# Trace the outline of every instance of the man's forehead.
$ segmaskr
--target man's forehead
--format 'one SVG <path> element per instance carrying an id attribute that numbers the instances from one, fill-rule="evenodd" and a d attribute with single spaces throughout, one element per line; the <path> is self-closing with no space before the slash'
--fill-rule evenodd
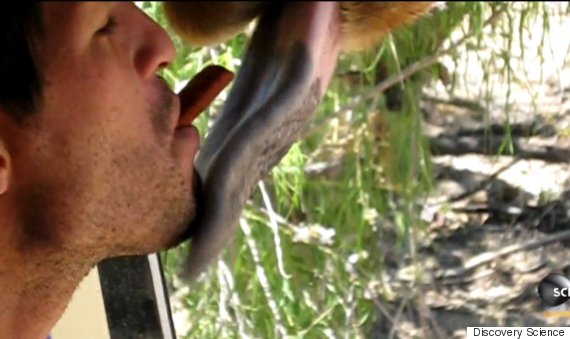
<path id="1" fill-rule="evenodd" d="M 109 2 L 42 2 L 42 9 L 45 27 L 49 30 L 51 28 L 76 29 L 93 24 L 95 20 L 100 20 L 100 16 L 110 7 L 111 3 Z"/>
<path id="2" fill-rule="evenodd" d="M 68 1 L 70 2 L 62 1 L 56 1 L 54 2 L 42 2 L 42 6 L 45 11 L 54 12 L 59 12 L 67 15 L 68 16 L 86 15 L 90 12 L 110 7 L 114 3 L 112 2 L 83 1 Z"/>

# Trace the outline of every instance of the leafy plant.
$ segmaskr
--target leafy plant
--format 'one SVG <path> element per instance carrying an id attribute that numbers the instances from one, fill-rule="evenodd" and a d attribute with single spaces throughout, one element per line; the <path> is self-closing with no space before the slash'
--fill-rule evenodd
<path id="1" fill-rule="evenodd" d="M 183 246 L 163 255 L 169 282 L 177 289 L 174 299 L 183 306 L 175 310 L 186 319 L 177 321 L 179 332 L 189 338 L 240 337 L 296 337 L 311 338 L 334 337 L 367 337 L 374 323 L 382 316 L 382 301 L 396 298 L 384 272 L 386 253 L 415 263 L 415 244 L 425 228 L 418 215 L 433 182 L 429 148 L 423 135 L 421 101 L 424 87 L 441 81 L 451 96 L 462 73 L 442 65 L 444 55 L 452 65 L 461 53 L 483 51 L 490 37 L 503 36 L 505 46 L 481 58 L 484 81 L 500 62 L 506 83 L 516 80 L 510 69 L 511 49 L 514 44 L 524 45 L 523 34 L 530 22 L 540 17 L 547 23 L 548 14 L 542 3 L 468 2 L 451 2 L 414 24 L 391 34 L 378 47 L 364 53 L 341 56 L 335 76 L 305 139 L 297 143 L 266 180 L 261 183 L 244 212 L 239 233 L 217 263 L 188 290 L 178 283 L 175 270 L 185 250 Z M 209 63 L 216 63 L 237 72 L 248 41 L 246 33 L 214 48 L 193 48 L 186 46 L 169 29 L 159 4 L 143 1 L 139 6 L 167 29 L 176 44 L 178 52 L 176 59 L 162 76 L 176 89 Z M 223 101 L 225 93 L 198 120 L 197 124 L 203 136 Z M 480 94 L 490 103 L 493 84 L 488 81 Z M 504 140 L 504 152 L 513 151 L 509 137 Z M 416 279 L 421 280 L 422 270 L 419 266 L 415 272 Z M 507 127 L 510 96 L 506 94 Z M 513 40 L 518 31 L 520 40 Z"/>

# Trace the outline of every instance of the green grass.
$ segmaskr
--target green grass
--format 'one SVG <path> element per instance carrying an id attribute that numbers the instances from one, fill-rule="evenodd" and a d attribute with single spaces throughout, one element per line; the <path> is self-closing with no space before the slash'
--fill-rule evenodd
<path id="1" fill-rule="evenodd" d="M 342 111 L 378 83 L 378 68 L 381 63 L 390 77 L 408 66 L 441 50 L 451 33 L 465 20 L 472 37 L 464 42 L 470 50 L 482 50 L 484 22 L 495 11 L 513 12 L 513 4 L 499 2 L 457 2 L 390 36 L 383 44 L 368 52 L 341 56 L 336 74 L 322 103 L 307 138 L 297 143 L 264 182 L 265 198 L 258 188 L 243 214 L 243 221 L 235 239 L 220 258 L 183 297 L 192 327 L 187 338 L 241 338 L 245 336 L 260 338 L 289 337 L 293 338 L 366 337 L 375 321 L 382 316 L 376 303 L 395 298 L 383 272 L 385 250 L 395 251 L 400 256 L 414 260 L 414 243 L 424 227 L 419 218 L 420 207 L 433 184 L 429 151 L 422 134 L 419 100 L 423 85 L 438 80 L 440 70 L 438 62 L 424 68 L 394 87 L 400 88 L 401 107 L 394 111 L 388 110 L 386 98 L 378 94 L 362 100 L 350 112 Z M 163 74 L 172 87 L 190 78 L 208 64 L 217 63 L 237 72 L 236 62 L 244 53 L 247 42 L 245 35 L 212 49 L 187 47 L 168 30 L 177 45 L 178 53 L 176 60 Z M 513 30 L 524 30 L 527 21 L 544 14 L 541 4 L 522 5 L 524 15 L 517 23 L 509 16 L 494 28 L 512 35 Z M 304 169 L 307 164 L 340 162 L 341 167 L 331 175 L 308 175 Z M 183 247 L 164 254 L 168 279 L 175 280 L 175 270 L 184 251 Z M 165 27 L 164 17 L 158 3 L 144 2 L 138 5 Z M 222 102 L 218 99 L 208 113 L 200 117 L 197 124 L 202 134 L 206 131 L 210 116 L 218 110 Z M 511 81 L 509 45 L 494 57 L 503 59 L 506 81 Z M 278 217 L 273 225 L 267 210 L 273 210 Z M 350 70 L 355 78 L 349 84 L 346 75 Z M 510 139 L 505 139 L 505 151 L 509 151 Z M 507 44 L 524 43 L 510 40 Z M 455 78 L 463 75 L 452 72 Z"/>

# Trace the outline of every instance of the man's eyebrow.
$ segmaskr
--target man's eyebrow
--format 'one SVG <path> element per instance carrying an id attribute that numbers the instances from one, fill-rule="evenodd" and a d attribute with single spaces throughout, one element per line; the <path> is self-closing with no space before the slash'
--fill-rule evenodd
<path id="1" fill-rule="evenodd" d="M 85 16 L 106 10 L 112 5 L 112 2 L 108 2 L 102 1 L 103 2 L 91 1 L 78 1 L 74 2 L 69 2 L 70 9 L 75 15 Z"/>
<path id="2" fill-rule="evenodd" d="M 112 3 L 106 2 L 68 2 L 52 3 L 51 6 L 55 6 L 48 11 L 45 10 L 50 6 L 50 2 L 43 4 L 44 13 L 49 12 L 56 19 L 61 20 L 65 20 L 65 18 L 72 18 L 72 21 L 79 23 L 83 23 L 87 21 L 93 21 L 93 17 L 99 16 L 108 11 L 108 10 Z M 101 6 L 106 5 L 108 6 Z"/>
<path id="3" fill-rule="evenodd" d="M 83 17 L 86 13 L 87 7 L 91 8 L 93 6 L 87 2 L 55 2 L 51 3 L 47 2 L 42 3 L 45 15 L 48 15 L 53 18 L 63 20 L 66 18 L 72 18 Z"/>
<path id="4" fill-rule="evenodd" d="M 80 23 L 91 22 L 94 24 L 98 23 L 100 19 L 104 14 L 108 12 L 110 6 L 110 2 L 78 2 L 74 4 L 72 11 L 74 11 L 73 15 L 80 20 Z"/>

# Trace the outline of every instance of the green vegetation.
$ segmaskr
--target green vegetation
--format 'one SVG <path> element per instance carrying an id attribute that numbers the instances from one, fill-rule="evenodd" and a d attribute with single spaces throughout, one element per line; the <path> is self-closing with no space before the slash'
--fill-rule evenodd
<path id="1" fill-rule="evenodd" d="M 441 81 L 452 94 L 455 81 L 464 75 L 454 69 L 447 69 L 438 61 L 441 56 L 457 58 L 459 51 L 484 51 L 487 40 L 498 35 L 504 40 L 481 61 L 485 78 L 490 71 L 502 73 L 506 84 L 516 80 L 510 66 L 513 46 L 525 44 L 522 39 L 529 22 L 540 19 L 548 26 L 548 12 L 543 3 L 452 2 L 411 26 L 397 31 L 376 48 L 365 53 L 342 56 L 334 78 L 305 139 L 296 144 L 266 180 L 261 183 L 243 214 L 243 219 L 235 239 L 215 265 L 188 289 L 178 291 L 188 312 L 188 338 L 296 337 L 311 338 L 337 337 L 350 338 L 367 337 L 376 321 L 383 316 L 382 305 L 395 298 L 390 282 L 384 274 L 386 253 L 412 264 L 416 261 L 415 245 L 425 228 L 419 216 L 433 180 L 429 149 L 423 136 L 420 103 L 424 86 Z M 178 51 L 178 58 L 163 74 L 173 87 L 190 78 L 209 63 L 220 64 L 234 71 L 239 70 L 239 60 L 247 46 L 248 37 L 244 34 L 215 48 L 189 48 L 173 35 Z M 180 287 L 174 273 L 184 249 L 177 249 L 164 254 L 168 278 L 176 287 Z M 161 24 L 166 25 L 159 3 L 145 2 L 138 4 Z M 223 101 L 223 95 L 197 123 L 202 135 Z M 383 82 L 399 74 L 406 75 L 386 92 L 381 92 Z M 491 83 L 478 94 L 485 101 L 493 90 Z M 422 268 L 418 266 L 413 275 L 418 282 L 422 279 Z M 512 152 L 510 140 L 505 138 L 503 152 Z M 417 292 L 412 282 L 408 299 L 413 300 Z M 507 92 L 505 113 L 509 114 L 509 92 Z M 329 170 L 319 172 L 315 170 L 319 163 Z M 406 74 L 410 67 L 417 71 Z"/>

